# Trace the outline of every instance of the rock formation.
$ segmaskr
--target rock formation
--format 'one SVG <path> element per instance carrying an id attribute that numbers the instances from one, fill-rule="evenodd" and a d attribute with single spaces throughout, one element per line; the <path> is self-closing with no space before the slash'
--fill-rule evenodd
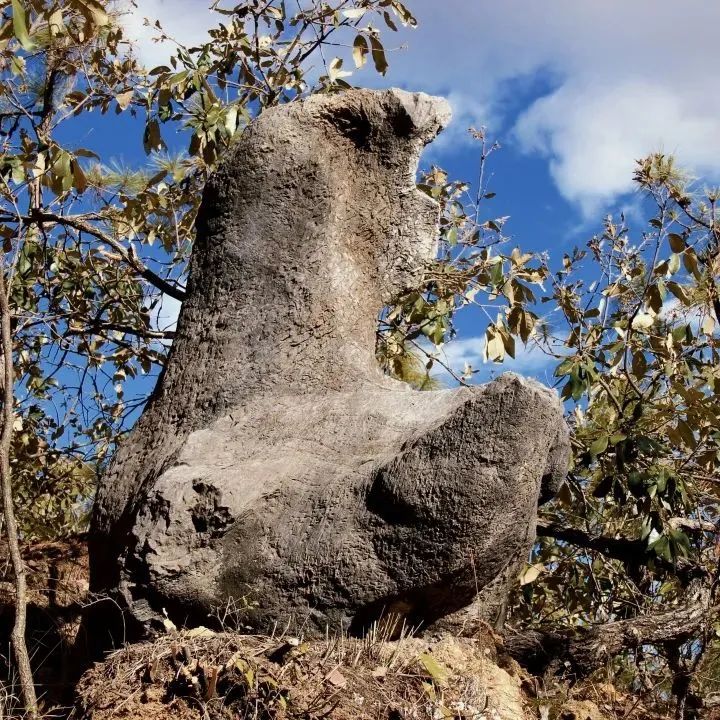
<path id="1" fill-rule="evenodd" d="M 92 591 L 110 592 L 143 624 L 167 611 L 176 621 L 205 615 L 231 599 L 249 625 L 262 630 L 289 623 L 309 634 L 339 627 L 359 632 L 385 613 L 402 616 L 410 625 L 427 625 L 472 603 L 482 588 L 478 610 L 487 615 L 506 590 L 498 579 L 514 572 L 533 542 L 538 499 L 552 495 L 566 470 L 568 443 L 561 405 L 555 394 L 538 384 L 510 374 L 482 387 L 420 393 L 381 374 L 374 355 L 378 311 L 398 292 L 417 283 L 434 253 L 438 207 L 414 187 L 419 153 L 450 119 L 448 105 L 440 99 L 398 91 L 353 90 L 267 110 L 246 130 L 207 187 L 200 212 L 188 288 L 169 362 L 148 408 L 118 452 L 99 489 L 90 543 Z"/>

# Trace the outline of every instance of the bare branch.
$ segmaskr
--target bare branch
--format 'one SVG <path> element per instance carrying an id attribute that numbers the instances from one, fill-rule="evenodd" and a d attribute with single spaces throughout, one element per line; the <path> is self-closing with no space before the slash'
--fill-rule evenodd
<path id="1" fill-rule="evenodd" d="M 12 494 L 12 482 L 10 456 L 14 427 L 14 373 L 11 330 L 11 315 L 5 283 L 5 270 L 0 266 L 0 332 L 2 340 L 3 378 L 2 399 L 3 403 L 2 422 L 2 433 L 0 437 L 0 482 L 2 486 L 4 522 L 14 574 L 16 596 L 15 603 L 15 618 L 11 638 L 13 650 L 18 670 L 23 701 L 28 718 L 38 718 L 37 701 L 25 636 L 27 605 L 25 569 L 19 546 L 17 525 Z"/>
<path id="2" fill-rule="evenodd" d="M 542 672 L 549 669 L 559 672 L 567 669 L 577 677 L 585 677 L 625 650 L 637 648 L 645 644 L 657 645 L 684 642 L 696 635 L 711 619 L 714 610 L 710 605 L 710 592 L 705 588 L 696 593 L 689 593 L 690 598 L 686 605 L 655 614 L 649 614 L 627 620 L 621 620 L 593 626 L 563 629 L 547 628 L 505 634 L 505 650 L 509 655 L 533 672 Z"/>
<path id="3" fill-rule="evenodd" d="M 659 557 L 649 550 L 646 542 L 635 539 L 610 537 L 602 535 L 593 536 L 584 531 L 554 523 L 547 523 L 540 520 L 537 525 L 537 536 L 542 537 L 551 537 L 562 542 L 566 542 L 577 547 L 598 552 L 608 558 L 620 561 L 629 568 L 638 568 L 646 565 L 651 559 L 658 567 L 662 567 L 675 573 L 682 579 L 685 584 L 698 577 L 707 575 L 703 568 L 685 559 L 678 558 L 674 565 Z M 676 526 L 688 527 L 678 517 Z"/>

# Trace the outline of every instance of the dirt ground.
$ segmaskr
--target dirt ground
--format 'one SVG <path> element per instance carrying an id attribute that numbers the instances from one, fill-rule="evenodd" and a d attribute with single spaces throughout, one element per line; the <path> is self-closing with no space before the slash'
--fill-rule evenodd
<path id="1" fill-rule="evenodd" d="M 309 642 L 286 636 L 264 637 L 201 629 L 177 630 L 170 626 L 167 633 L 151 642 L 129 645 L 89 668 L 81 624 L 83 610 L 99 599 L 89 597 L 87 553 L 83 538 L 64 542 L 42 543 L 24 548 L 29 588 L 28 636 L 44 717 L 78 720 L 294 720 L 401 720 L 414 718 L 470 720 L 653 720 L 660 717 L 646 711 L 638 699 L 592 679 L 580 686 L 553 679 L 533 677 L 503 654 L 502 638 L 481 622 L 462 638 L 447 633 L 426 638 L 406 636 L 394 641 L 383 639 L 381 630 L 362 639 L 341 637 Z M 0 696 L 0 718 L 18 717 L 12 698 L 13 671 L 8 652 L 14 597 L 10 566 L 0 548 L 0 668 L 6 693 Z"/>

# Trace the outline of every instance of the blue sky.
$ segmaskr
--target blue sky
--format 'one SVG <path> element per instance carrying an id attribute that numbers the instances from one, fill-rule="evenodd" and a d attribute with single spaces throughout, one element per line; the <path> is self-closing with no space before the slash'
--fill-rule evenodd
<path id="1" fill-rule="evenodd" d="M 720 94 L 718 85 L 720 4 L 713 0 L 547 0 L 408 0 L 408 6 L 418 18 L 419 28 L 386 35 L 391 69 L 383 79 L 364 69 L 350 80 L 358 85 L 395 86 L 447 96 L 454 109 L 455 121 L 424 157 L 445 167 L 455 177 L 472 181 L 477 173 L 477 150 L 467 133 L 467 127 L 485 125 L 504 148 L 491 159 L 492 216 L 512 216 L 507 228 L 517 246 L 547 252 L 559 260 L 573 245 L 581 245 L 597 230 L 606 213 L 624 208 L 639 228 L 641 209 L 631 183 L 634 160 L 656 149 L 674 153 L 681 163 L 709 182 L 720 179 Z M 216 18 L 207 8 L 209 0 L 138 0 L 139 7 L 125 19 L 129 30 L 138 39 L 141 55 L 148 64 L 161 64 L 169 49 L 152 43 L 142 17 L 160 18 L 166 31 L 184 43 L 198 42 Z M 481 366 L 483 319 L 469 311 L 459 317 L 460 336 L 449 352 L 454 362 Z M 529 353 L 500 369 L 513 368 L 547 379 L 547 365 L 537 353 Z M 115 137 L 96 137 L 96 141 L 118 145 Z M 497 368 L 486 368 L 481 379 Z"/>

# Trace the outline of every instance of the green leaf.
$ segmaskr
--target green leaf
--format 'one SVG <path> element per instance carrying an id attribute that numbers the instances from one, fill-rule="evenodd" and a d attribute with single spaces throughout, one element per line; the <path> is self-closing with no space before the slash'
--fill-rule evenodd
<path id="1" fill-rule="evenodd" d="M 681 419 L 678 418 L 676 428 L 682 439 L 684 444 L 691 450 L 695 449 L 697 445 L 697 441 L 693 432 L 689 424 Z"/>
<path id="2" fill-rule="evenodd" d="M 25 58 L 18 55 L 14 53 L 11 59 L 11 64 L 10 68 L 13 76 L 19 76 L 25 74 L 26 65 Z"/>
<path id="3" fill-rule="evenodd" d="M 76 0 L 76 4 L 79 5 L 80 10 L 86 18 L 92 22 L 96 27 L 104 27 L 110 23 L 110 18 L 100 2 L 93 0 Z"/>
<path id="4" fill-rule="evenodd" d="M 569 381 L 563 389 L 563 397 L 567 398 L 570 397 L 576 401 L 580 399 L 585 391 L 585 382 L 580 378 L 578 368 L 574 367 L 570 375 Z"/>
<path id="5" fill-rule="evenodd" d="M 238 109 L 237 105 L 233 105 L 228 107 L 226 112 L 224 125 L 225 129 L 230 137 L 232 137 L 237 129 L 238 117 Z"/>
<path id="6" fill-rule="evenodd" d="M 659 289 L 658 285 L 652 285 L 648 288 L 647 303 L 648 305 L 655 315 L 659 314 L 663 305 L 663 299 Z M 678 267 L 679 265 L 679 259 L 678 261 Z"/>
<path id="7" fill-rule="evenodd" d="M 684 287 L 673 281 L 668 281 L 666 285 L 668 290 L 685 306 L 689 305 L 691 301 Z"/>
<path id="8" fill-rule="evenodd" d="M 644 352 L 641 349 L 633 353 L 632 362 L 632 371 L 634 376 L 639 380 L 644 377 L 648 367 Z"/>
<path id="9" fill-rule="evenodd" d="M 537 563 L 526 568 L 524 572 L 520 575 L 520 584 L 523 586 L 531 583 L 535 581 L 544 570 L 544 567 L 542 563 Z"/>
<path id="10" fill-rule="evenodd" d="M 559 502 L 563 505 L 568 507 L 572 506 L 573 502 L 573 495 L 570 487 L 567 482 L 563 482 L 559 491 L 556 497 Z"/>
<path id="11" fill-rule="evenodd" d="M 361 18 L 366 14 L 367 10 L 366 8 L 352 8 L 341 11 L 344 16 L 350 19 L 357 19 Z"/>
<path id="12" fill-rule="evenodd" d="M 503 361 L 505 356 L 505 347 L 502 338 L 495 325 L 487 328 L 486 333 L 484 349 L 484 359 L 499 363 Z"/>
<path id="13" fill-rule="evenodd" d="M 72 161 L 73 183 L 78 193 L 83 193 L 87 188 L 88 183 L 85 175 L 79 163 L 75 158 Z"/>
<path id="14" fill-rule="evenodd" d="M 567 358 L 560 363 L 556 368 L 554 372 L 554 377 L 562 377 L 568 374 L 572 371 L 574 364 L 574 358 Z"/>
<path id="15" fill-rule="evenodd" d="M 13 25 L 14 35 L 24 50 L 31 51 L 36 47 L 30 37 L 28 29 L 27 16 L 26 12 L 21 0 L 12 0 L 13 18 Z"/>
<path id="16" fill-rule="evenodd" d="M 334 83 L 341 78 L 350 76 L 353 73 L 342 70 L 343 64 L 343 60 L 337 56 L 330 63 L 328 67 L 328 76 L 331 82 Z"/>
<path id="17" fill-rule="evenodd" d="M 712 336 L 714 332 L 716 324 L 715 320 L 713 316 L 707 313 L 701 325 L 700 329 L 703 334 L 707 336 Z"/>
<path id="18" fill-rule="evenodd" d="M 181 83 L 186 79 L 189 74 L 189 70 L 183 70 L 171 76 L 167 81 L 168 86 L 172 88 L 173 87 Z"/>
<path id="19" fill-rule="evenodd" d="M 605 475 L 600 481 L 597 485 L 593 491 L 593 496 L 596 498 L 602 498 L 606 497 L 613 487 L 615 480 L 613 475 Z"/>
<path id="20" fill-rule="evenodd" d="M 691 545 L 688 537 L 681 529 L 672 529 L 669 534 L 671 548 L 674 558 L 680 557 L 689 557 L 691 550 Z"/>
<path id="21" fill-rule="evenodd" d="M 116 95 L 115 99 L 121 111 L 123 111 L 129 106 L 134 94 L 133 89 L 130 89 Z"/>
<path id="22" fill-rule="evenodd" d="M 366 38 L 362 35 L 357 35 L 353 44 L 353 59 L 356 67 L 359 68 L 363 67 L 366 63 L 368 55 L 370 51 Z"/>
<path id="23" fill-rule="evenodd" d="M 82 148 L 74 150 L 73 154 L 78 157 L 82 157 L 91 158 L 96 160 L 100 160 L 99 156 L 94 152 L 88 149 Z"/>
<path id="24" fill-rule="evenodd" d="M 628 475 L 627 483 L 630 491 L 635 497 L 640 497 L 644 494 L 645 488 L 644 479 L 642 475 L 635 471 L 631 471 Z"/>
<path id="25" fill-rule="evenodd" d="M 53 11 L 48 18 L 48 26 L 51 36 L 55 37 L 63 33 L 65 27 L 63 21 L 63 16 L 62 9 L 58 8 Z"/>
<path id="26" fill-rule="evenodd" d="M 671 563 L 673 559 L 669 541 L 667 536 L 662 535 L 648 547 L 655 552 L 655 554 Z"/>
<path id="27" fill-rule="evenodd" d="M 407 8 L 400 0 L 391 0 L 391 5 L 394 11 L 398 16 L 403 24 L 413 27 L 417 26 L 417 21 L 410 11 Z"/>
<path id="28" fill-rule="evenodd" d="M 7 41 L 14 37 L 14 31 L 12 19 L 11 17 L 4 25 L 0 26 L 0 48 L 4 49 L 6 45 Z"/>
<path id="29" fill-rule="evenodd" d="M 691 273 L 695 278 L 696 280 L 701 281 L 702 276 L 699 270 L 697 255 L 693 249 L 689 249 L 682 254 L 683 263 L 687 271 Z"/>
<path id="30" fill-rule="evenodd" d="M 666 472 L 660 472 L 656 477 L 655 481 L 655 485 L 657 489 L 657 493 L 661 495 L 665 493 L 667 486 L 668 477 Z"/>
<path id="31" fill-rule="evenodd" d="M 385 54 L 384 48 L 380 41 L 375 35 L 370 35 L 370 42 L 372 50 L 372 55 L 376 71 L 381 75 L 385 75 L 389 66 Z"/>
<path id="32" fill-rule="evenodd" d="M 383 13 L 384 20 L 388 28 L 397 33 L 398 28 L 387 11 Z"/>
<path id="33" fill-rule="evenodd" d="M 515 340 L 512 335 L 506 332 L 502 332 L 501 336 L 503 343 L 504 348 L 506 352 L 511 358 L 515 359 Z"/>
<path id="34" fill-rule="evenodd" d="M 632 328 L 638 330 L 643 330 L 651 328 L 654 324 L 655 320 L 654 316 L 647 313 L 638 313 L 636 317 L 632 320 Z"/>
<path id="35" fill-rule="evenodd" d="M 679 235 L 675 233 L 670 233 L 668 236 L 670 247 L 673 253 L 681 253 L 685 250 L 686 246 L 685 240 Z"/>
<path id="36" fill-rule="evenodd" d="M 609 435 L 603 435 L 592 443 L 589 449 L 591 455 L 596 456 L 602 453 L 607 449 L 609 441 Z"/>
<path id="37" fill-rule="evenodd" d="M 145 130 L 143 138 L 143 144 L 146 154 L 150 154 L 151 152 L 160 150 L 166 147 L 164 142 L 162 139 L 159 126 L 158 121 L 153 119 L 148 121 Z"/>
<path id="38" fill-rule="evenodd" d="M 449 676 L 448 670 L 441 665 L 430 653 L 423 653 L 418 657 L 421 663 L 428 674 L 435 683 L 442 686 L 446 684 Z"/>

